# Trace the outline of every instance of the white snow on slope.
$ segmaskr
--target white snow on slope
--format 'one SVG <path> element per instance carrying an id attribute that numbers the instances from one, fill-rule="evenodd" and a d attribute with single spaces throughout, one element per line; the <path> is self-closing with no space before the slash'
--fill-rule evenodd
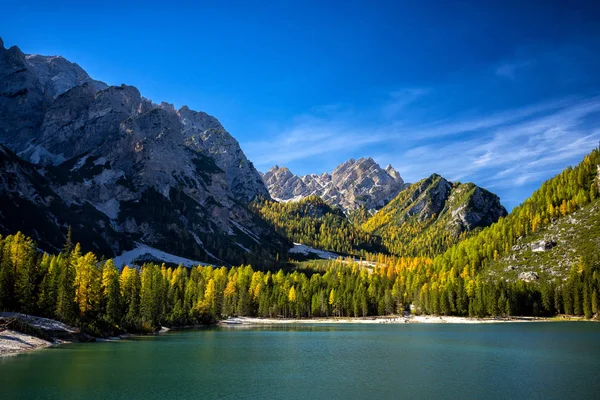
<path id="1" fill-rule="evenodd" d="M 307 256 L 312 254 L 322 259 L 332 259 L 337 260 L 341 259 L 345 263 L 354 263 L 359 264 L 362 268 L 366 268 L 371 271 L 377 264 L 374 262 L 363 260 L 353 257 L 345 257 L 339 254 L 315 248 L 298 243 L 294 243 L 294 247 L 289 250 L 289 253 L 294 254 L 301 254 Z"/>
<path id="2" fill-rule="evenodd" d="M 332 252 L 318 249 L 298 243 L 294 243 L 294 247 L 289 250 L 289 253 L 296 254 L 301 254 L 307 256 L 310 254 L 313 254 L 320 258 L 325 259 L 337 259 L 343 256 Z"/>
<path id="3" fill-rule="evenodd" d="M 206 266 L 211 264 L 192 260 L 174 255 L 151 247 L 141 243 L 136 242 L 136 248 L 122 253 L 121 255 L 114 258 L 113 261 L 116 267 L 120 269 L 126 265 L 131 266 L 138 265 L 133 261 L 139 258 L 150 261 L 159 262 L 157 261 L 190 267 L 194 267 L 200 265 Z"/>
<path id="4" fill-rule="evenodd" d="M 120 209 L 120 202 L 114 198 L 112 198 L 104 203 L 92 204 L 95 208 L 106 215 L 112 220 L 116 220 Z"/>

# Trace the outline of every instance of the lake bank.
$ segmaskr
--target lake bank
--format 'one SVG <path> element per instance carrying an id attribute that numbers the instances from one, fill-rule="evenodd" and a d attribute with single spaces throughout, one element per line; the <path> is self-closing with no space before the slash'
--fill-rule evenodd
<path id="1" fill-rule="evenodd" d="M 14 355 L 21 353 L 40 349 L 81 340 L 84 336 L 75 328 L 55 320 L 12 312 L 0 312 L 0 356 Z"/>
<path id="2" fill-rule="evenodd" d="M 37 337 L 8 329 L 0 332 L 0 357 L 14 355 L 25 352 L 31 351 L 48 347 L 53 345 L 53 343 Z"/>
<path id="3" fill-rule="evenodd" d="M 220 321 L 215 325 L 230 327 L 240 326 L 329 324 L 479 324 L 569 321 L 590 321 L 581 317 L 563 316 L 549 318 L 533 317 L 489 318 L 474 318 L 451 316 L 409 315 L 404 316 L 393 315 L 391 316 L 363 317 L 337 317 L 300 319 L 280 318 L 233 317 Z M 15 313 L 0 313 L 0 318 L 17 317 L 26 322 L 28 327 L 34 329 L 23 332 L 13 329 L 6 329 L 0 332 L 0 356 L 8 356 L 73 342 L 79 342 L 77 329 L 54 320 Z M 130 338 L 136 336 L 160 335 L 172 331 L 195 329 L 207 326 L 196 326 L 164 327 L 152 334 L 123 334 L 118 336 L 102 338 L 95 338 L 89 337 L 89 341 L 105 342 Z"/>
<path id="4" fill-rule="evenodd" d="M 319 318 L 300 319 L 240 317 L 233 317 L 219 322 L 218 325 L 223 326 L 250 325 L 304 324 L 393 324 L 416 323 L 455 324 L 475 324 L 498 323 L 550 322 L 553 321 L 587 321 L 586 319 L 575 317 L 562 318 L 556 317 L 549 318 L 535 317 L 485 318 L 474 318 L 451 316 L 409 315 L 411 316 L 393 316 L 361 317 Z"/>

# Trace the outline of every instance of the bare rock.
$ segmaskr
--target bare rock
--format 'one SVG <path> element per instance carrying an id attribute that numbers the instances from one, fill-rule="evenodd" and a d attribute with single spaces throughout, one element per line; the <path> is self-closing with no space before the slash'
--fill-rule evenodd
<path id="1" fill-rule="evenodd" d="M 533 282 L 538 280 L 539 278 L 538 274 L 536 272 L 530 271 L 526 271 L 528 272 L 522 272 L 518 274 L 518 279 L 527 282 Z"/>

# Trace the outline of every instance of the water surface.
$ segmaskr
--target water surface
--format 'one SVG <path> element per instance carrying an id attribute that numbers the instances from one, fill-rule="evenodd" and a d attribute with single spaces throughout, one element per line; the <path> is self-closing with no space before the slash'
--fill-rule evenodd
<path id="1" fill-rule="evenodd" d="M 239 328 L 209 328 L 201 330 L 173 332 L 157 337 L 145 337 L 114 342 L 67 345 L 0 359 L 0 399 L 154 399 L 245 398 L 284 399 L 307 398 L 316 399 L 445 398 L 510 399 L 514 398 L 569 399 L 597 398 L 600 391 L 600 323 L 565 322 L 464 325 L 441 324 L 355 325 L 310 325 Z"/>

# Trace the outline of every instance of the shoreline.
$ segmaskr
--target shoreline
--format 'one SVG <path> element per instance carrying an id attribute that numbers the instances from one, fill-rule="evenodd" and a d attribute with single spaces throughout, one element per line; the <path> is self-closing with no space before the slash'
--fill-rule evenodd
<path id="1" fill-rule="evenodd" d="M 574 317 L 563 318 L 559 317 L 534 317 L 486 318 L 475 318 L 452 316 L 432 316 L 428 315 L 424 316 L 404 316 L 395 315 L 391 316 L 365 317 L 338 317 L 316 318 L 301 319 L 281 318 L 233 317 L 221 321 L 216 325 L 229 327 L 241 326 L 264 325 L 315 324 L 417 324 L 425 323 L 434 324 L 478 324 L 501 323 L 521 323 L 544 322 L 568 322 L 591 321 L 584 318 Z"/>
<path id="2" fill-rule="evenodd" d="M 452 316 L 410 315 L 392 315 L 388 316 L 366 317 L 333 317 L 300 319 L 282 318 L 233 317 L 221 321 L 211 326 L 228 327 L 242 327 L 288 325 L 329 324 L 472 324 L 515 323 L 554 322 L 598 322 L 596 321 L 574 316 L 534 317 L 523 316 L 506 318 L 475 318 Z M 51 341 L 35 336 L 10 329 L 0 330 L 0 358 L 12 356 L 37 350 L 72 343 L 72 341 L 55 338 Z M 172 331 L 208 327 L 202 324 L 201 326 L 161 327 L 160 331 L 150 334 L 133 334 L 127 333 L 113 337 L 101 338 L 92 338 L 96 342 L 116 341 L 138 336 L 159 335 Z M 59 322 L 37 317 L 28 317 L 40 320 Z"/>
<path id="3" fill-rule="evenodd" d="M 16 331 L 8 329 L 0 332 L 0 357 L 7 357 L 54 346 L 64 343 L 55 343 L 33 336 Z"/>

